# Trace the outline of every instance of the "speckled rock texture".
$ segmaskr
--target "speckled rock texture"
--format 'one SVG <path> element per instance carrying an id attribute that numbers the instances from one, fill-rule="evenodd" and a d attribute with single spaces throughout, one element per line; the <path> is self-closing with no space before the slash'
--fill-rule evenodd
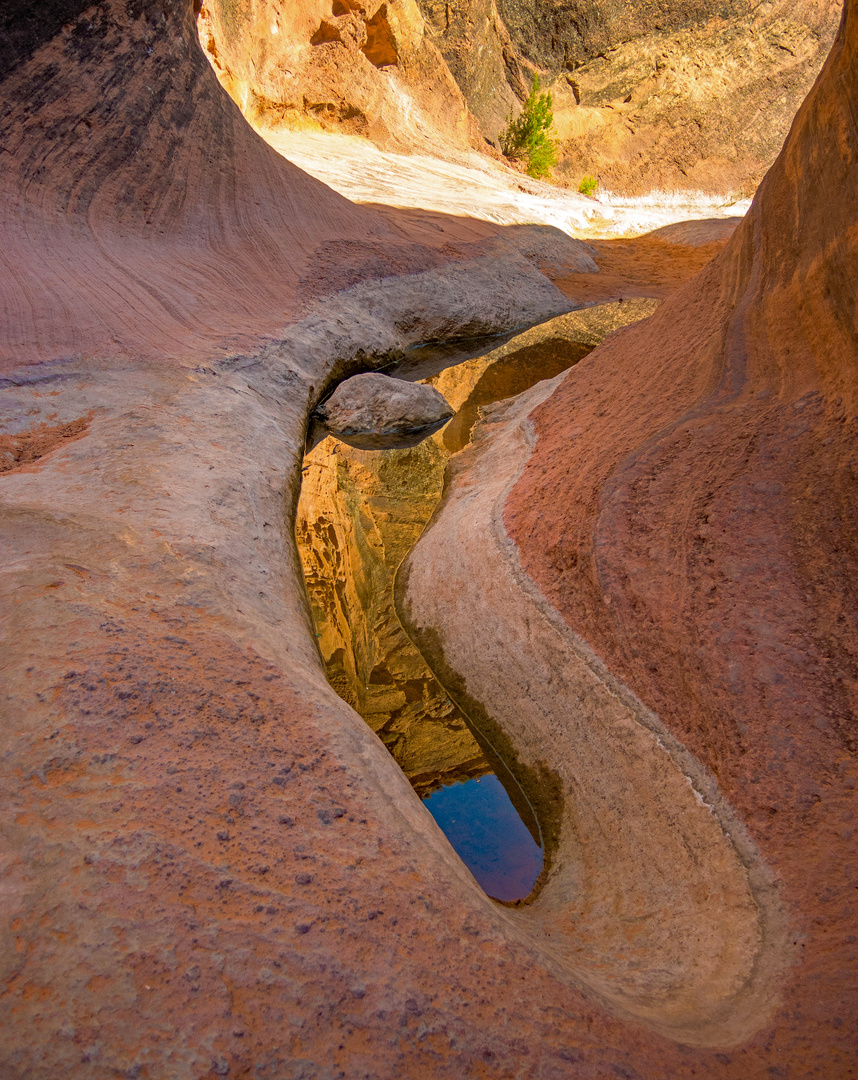
<path id="1" fill-rule="evenodd" d="M 709 805 L 717 792 L 734 815 L 736 851 L 745 836 L 775 896 L 773 950 L 783 967 L 772 972 L 768 1010 L 737 1009 L 750 1028 L 726 1052 L 684 1051 L 701 1076 L 852 1077 L 856 1072 L 854 975 L 858 926 L 853 869 L 856 856 L 856 613 L 856 430 L 858 411 L 856 300 L 858 193 L 858 9 L 848 4 L 832 55 L 745 219 L 719 256 L 645 322 L 615 335 L 546 391 L 533 391 L 478 430 L 476 446 L 459 455 L 445 502 L 402 570 L 402 614 L 456 698 L 478 700 L 488 722 L 516 732 L 522 775 L 552 761 L 547 745 L 577 747 L 552 759 L 566 796 L 552 873 L 531 910 L 536 916 L 577 866 L 579 898 L 608 868 L 603 859 L 606 845 L 627 845 L 642 868 L 617 883 L 615 907 L 600 934 L 634 925 L 641 948 L 634 976 L 617 982 L 623 996 L 665 972 L 649 920 L 659 921 L 656 891 L 646 891 L 649 862 L 669 858 L 669 844 L 646 856 L 649 840 L 691 827 L 692 814 L 679 813 L 665 834 L 655 807 L 664 790 L 651 773 L 634 797 L 634 769 L 609 770 L 594 792 L 587 760 L 595 742 L 603 767 L 618 753 L 632 753 L 642 727 L 658 735 L 659 752 L 672 755 L 696 787 L 694 767 L 710 776 Z M 568 930 L 570 944 L 585 935 L 574 961 L 608 997 L 624 952 L 611 946 L 588 973 L 595 903 Z M 705 917 L 739 914 L 733 887 L 722 900 L 711 890 Z M 642 1056 L 633 1063 L 639 1076 L 672 1076 L 674 1067 Z M 609 809 L 631 796 L 639 806 L 612 829 Z M 658 1012 L 671 1004 L 669 992 L 624 1005 Z M 640 889 L 653 902 L 641 905 L 638 923 L 620 915 Z M 669 917 L 679 919 L 689 878 L 679 877 Z M 476 649 L 465 625 L 476 618 L 491 649 Z M 689 843 L 699 875 L 717 853 Z M 606 797 L 619 770 L 625 783 L 591 819 L 593 802 Z M 707 1020 L 730 1025 L 729 994 Z M 705 943 L 683 932 L 685 963 Z M 749 880 L 759 916 L 766 912 L 764 894 Z M 487 568 L 474 585 L 476 548 Z M 643 817 L 650 822 L 645 837 L 630 839 Z M 594 710 L 594 701 L 607 692 L 612 702 Z M 637 721 L 614 714 L 623 704 Z"/>
<path id="2" fill-rule="evenodd" d="M 851 752 L 824 730 L 804 743 L 754 700 L 739 758 L 729 754 L 734 729 L 709 741 L 728 749 L 710 758 L 658 700 L 665 724 L 710 766 L 774 869 L 808 966 L 791 968 L 775 1019 L 740 1043 L 716 1026 L 692 1047 L 575 974 L 574 955 L 553 959 L 548 921 L 489 902 L 463 867 L 378 739 L 323 679 L 291 531 L 309 412 L 333 382 L 441 333 L 453 336 L 483 320 L 509 330 L 524 313 L 507 272 L 539 286 L 525 305 L 553 315 L 558 294 L 524 255 L 503 269 L 479 245 L 503 230 L 454 220 L 442 239 L 424 218 L 356 208 L 286 164 L 258 140 L 220 88 L 197 43 L 191 3 L 7 4 L 2 83 L 0 395 L 2 399 L 0 733 L 0 1073 L 4 1080 L 150 1080 L 394 1078 L 767 1078 L 777 1074 L 849 1076 L 850 1001 L 837 973 L 848 959 L 848 818 L 843 774 Z M 783 284 L 784 326 L 794 327 L 801 303 L 818 303 L 804 327 L 822 362 L 837 366 L 851 322 L 849 206 L 856 185 L 830 174 L 831 200 L 801 201 L 794 178 L 803 154 L 821 174 L 850 159 L 852 134 L 837 109 L 837 94 L 852 93 L 855 23 L 818 94 L 819 124 L 799 127 L 793 152 L 766 190 L 773 212 L 760 207 L 712 274 L 688 292 L 689 342 L 713 324 L 717 346 L 733 298 L 767 271 Z M 813 507 L 797 524 L 797 551 L 813 562 L 803 595 L 825 580 L 823 612 L 849 612 L 850 577 L 831 572 L 852 565 L 833 518 Z M 814 403 L 796 411 L 811 376 L 785 365 L 791 423 L 817 422 Z M 810 670 L 810 690 L 834 688 L 841 630 L 826 639 L 833 681 Z M 675 356 L 667 345 L 682 326 L 675 309 L 646 355 Z M 650 381 L 649 416 L 674 393 L 672 385 Z M 756 915 L 740 890 L 737 918 L 752 941 Z M 833 365 L 826 374 L 850 409 L 849 386 Z M 762 576 L 741 578 L 741 596 L 754 603 Z M 807 844 L 785 844 L 781 813 Z M 712 824 L 692 806 L 690 832 Z M 733 763 L 759 761 L 750 781 Z M 624 926 L 628 951 L 637 935 L 634 918 Z M 796 348 L 794 338 L 772 332 L 779 348 Z M 414 316 L 415 284 L 428 301 Z M 645 702 L 649 692 L 616 667 Z M 790 292 L 790 268 L 807 267 Z M 617 458 L 606 437 L 604 468 Z"/>

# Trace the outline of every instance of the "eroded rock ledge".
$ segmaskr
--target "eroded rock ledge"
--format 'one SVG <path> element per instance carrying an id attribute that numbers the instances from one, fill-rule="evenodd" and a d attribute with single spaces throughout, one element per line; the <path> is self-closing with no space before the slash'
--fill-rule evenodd
<path id="1" fill-rule="evenodd" d="M 513 748 L 517 778 L 536 808 L 551 846 L 549 871 L 536 899 L 516 915 L 545 952 L 546 963 L 601 993 L 609 1002 L 685 1043 L 728 1046 L 744 1041 L 771 1017 L 779 977 L 787 959 L 785 921 L 769 870 L 710 775 L 624 685 L 618 682 L 523 573 L 502 521 L 504 502 L 530 456 L 527 415 L 556 390 L 560 377 L 521 396 L 480 432 L 478 445 L 457 455 L 443 504 L 398 573 L 397 589 L 399 618 L 448 692 L 495 744 Z"/>

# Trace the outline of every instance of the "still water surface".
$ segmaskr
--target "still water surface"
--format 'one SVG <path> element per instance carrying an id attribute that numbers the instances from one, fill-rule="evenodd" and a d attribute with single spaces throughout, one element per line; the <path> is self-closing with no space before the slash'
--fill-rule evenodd
<path id="1" fill-rule="evenodd" d="M 496 775 L 490 774 L 445 786 L 426 797 L 424 802 L 459 856 L 488 895 L 500 900 L 511 901 L 524 898 L 530 893 L 542 869 L 543 853 L 519 815 Z"/>

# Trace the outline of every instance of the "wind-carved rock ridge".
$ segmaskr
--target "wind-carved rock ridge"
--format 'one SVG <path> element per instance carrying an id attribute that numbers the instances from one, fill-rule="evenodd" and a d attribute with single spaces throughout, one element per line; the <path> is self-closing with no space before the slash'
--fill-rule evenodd
<path id="1" fill-rule="evenodd" d="M 570 629 L 524 571 L 503 523 L 503 508 L 532 451 L 527 415 L 550 396 L 566 376 L 561 375 L 491 412 L 474 445 L 457 455 L 441 507 L 399 570 L 396 607 L 402 623 L 451 697 L 490 736 L 498 734 L 514 748 L 518 781 L 532 798 L 550 841 L 549 868 L 534 899 L 510 916 L 528 930 L 551 966 L 662 1033 L 689 1044 L 729 1047 L 745 1041 L 769 1019 L 777 1002 L 777 982 L 786 962 L 786 920 L 770 872 L 711 775 Z M 541 769 L 557 777 L 553 800 L 547 800 Z"/>

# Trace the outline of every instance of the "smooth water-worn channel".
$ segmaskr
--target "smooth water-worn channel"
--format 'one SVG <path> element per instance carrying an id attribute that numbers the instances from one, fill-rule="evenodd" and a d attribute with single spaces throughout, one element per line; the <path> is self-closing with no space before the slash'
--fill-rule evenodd
<path id="1" fill-rule="evenodd" d="M 416 374 L 434 384 L 458 412 L 448 426 L 414 448 L 364 452 L 327 437 L 306 455 L 295 531 L 319 648 L 330 684 L 366 721 L 386 746 L 478 882 L 490 896 L 509 902 L 530 895 L 544 865 L 540 826 L 512 772 L 493 747 L 448 696 L 402 628 L 394 608 L 393 587 L 396 570 L 417 541 L 441 496 L 447 460 L 468 442 L 479 407 L 520 392 L 578 362 L 610 329 L 650 313 L 655 304 L 646 300 L 579 311 L 522 333 L 507 343 L 462 362 L 454 350 L 435 350 L 440 361 L 433 372 L 428 354 L 404 366 L 403 377 L 413 379 Z"/>
<path id="2" fill-rule="evenodd" d="M 531 814 L 526 826 L 506 790 L 516 784 L 510 773 L 498 780 L 493 750 L 481 742 L 402 630 L 393 608 L 393 579 L 398 565 L 416 541 L 441 494 L 446 455 L 433 439 L 409 450 L 360 451 L 328 438 L 307 455 L 297 526 L 297 535 L 317 638 L 330 683 L 380 737 L 477 881 L 491 897 L 506 901 L 524 899 L 532 890 L 543 863 L 537 822 Z M 515 790 L 515 802 L 522 806 L 523 795 Z"/>

